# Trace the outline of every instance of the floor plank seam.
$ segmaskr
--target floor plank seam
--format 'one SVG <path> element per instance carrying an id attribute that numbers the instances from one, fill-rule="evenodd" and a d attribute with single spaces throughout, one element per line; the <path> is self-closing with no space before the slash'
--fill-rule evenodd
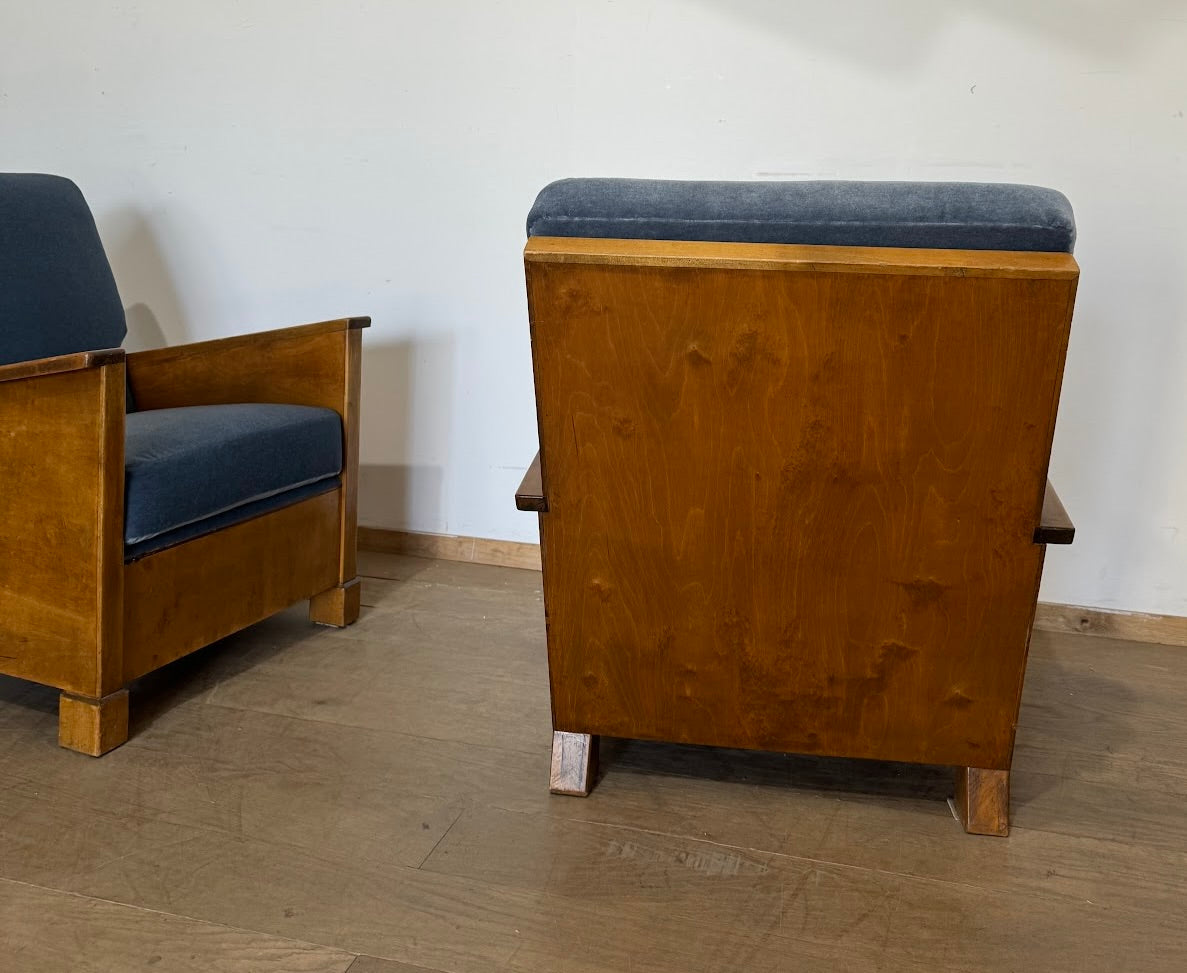
<path id="1" fill-rule="evenodd" d="M 169 919 L 178 919 L 211 927 L 266 937 L 297 946 L 329 950 L 348 955 L 355 954 L 353 950 L 329 944 L 300 939 L 274 932 L 205 919 L 180 913 L 169 912 L 119 900 L 39 884 L 0 876 L 0 884 L 10 884 L 49 893 L 59 894 L 86 901 L 98 902 Z"/>
<path id="2" fill-rule="evenodd" d="M 474 748 L 480 747 L 499 753 L 517 754 L 523 756 L 537 756 L 550 753 L 550 749 L 544 746 L 534 750 L 528 750 L 504 747 L 493 747 L 487 744 L 478 744 L 465 740 L 427 736 L 395 730 L 386 730 L 361 724 L 348 723 L 332 720 L 321 720 L 309 717 L 238 706 L 230 706 L 203 698 L 202 705 L 212 706 L 232 712 L 253 712 L 279 718 L 296 720 L 315 725 L 328 725 L 399 736 L 414 740 L 423 740 L 436 743 Z M 131 741 L 123 746 L 131 745 Z"/>

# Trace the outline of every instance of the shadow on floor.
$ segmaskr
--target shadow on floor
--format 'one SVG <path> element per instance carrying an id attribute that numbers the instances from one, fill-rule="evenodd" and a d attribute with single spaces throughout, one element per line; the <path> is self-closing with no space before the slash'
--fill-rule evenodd
<path id="1" fill-rule="evenodd" d="M 759 786 L 902 797 L 926 800 L 943 800 L 953 793 L 953 769 L 948 767 L 786 754 L 603 738 L 599 755 L 601 773 L 661 774 Z"/>

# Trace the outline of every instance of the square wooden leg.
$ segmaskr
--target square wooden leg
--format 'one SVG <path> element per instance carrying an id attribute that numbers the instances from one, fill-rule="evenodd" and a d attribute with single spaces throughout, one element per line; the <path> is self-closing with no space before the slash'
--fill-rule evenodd
<path id="1" fill-rule="evenodd" d="M 957 769 L 954 805 L 957 816 L 967 833 L 1007 837 L 1009 829 L 1009 771 L 964 767 Z"/>
<path id="2" fill-rule="evenodd" d="M 59 709 L 59 746 L 97 757 L 123 744 L 128 738 L 129 699 L 127 690 L 121 690 L 100 699 L 91 699 L 64 692 L 60 694 Z"/>
<path id="3" fill-rule="evenodd" d="M 587 734 L 554 731 L 553 737 L 550 788 L 552 794 L 587 797 L 593 787 L 596 778 L 598 737 Z"/>
<path id="4" fill-rule="evenodd" d="M 342 628 L 354 623 L 359 618 L 361 590 L 360 580 L 356 577 L 347 582 L 313 596 L 310 600 L 309 617 L 312 622 Z"/>

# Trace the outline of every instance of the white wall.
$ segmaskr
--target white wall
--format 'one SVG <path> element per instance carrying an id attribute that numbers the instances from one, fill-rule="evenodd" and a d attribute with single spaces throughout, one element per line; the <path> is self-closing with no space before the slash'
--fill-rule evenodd
<path id="1" fill-rule="evenodd" d="M 535 540 L 534 517 L 515 512 L 510 495 L 537 446 L 520 256 L 524 218 L 538 187 L 561 175 L 907 178 L 1026 181 L 1059 187 L 1076 205 L 1082 276 L 1052 474 L 1080 530 L 1075 547 L 1049 551 L 1044 599 L 1187 615 L 1187 118 L 1187 12 L 1172 0 L 1019 0 L 802 3 L 754 0 L 380 2 L 376 0 L 212 0 L 191 4 L 103 0 L 0 0 L 0 168 L 68 173 L 82 185 L 96 213 L 129 313 L 133 348 L 367 312 L 376 323 L 366 335 L 362 518 L 364 524 L 522 540 Z"/>

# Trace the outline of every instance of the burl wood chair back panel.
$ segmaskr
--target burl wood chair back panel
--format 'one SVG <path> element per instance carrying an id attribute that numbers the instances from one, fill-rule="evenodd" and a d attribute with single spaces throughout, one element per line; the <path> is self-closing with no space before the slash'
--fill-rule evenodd
<path id="1" fill-rule="evenodd" d="M 898 250 L 534 238 L 526 252 L 546 512 L 541 523 L 554 726 L 561 730 L 759 749 L 1008 768 L 1044 547 L 1035 545 L 1077 274 L 1068 254 Z"/>

